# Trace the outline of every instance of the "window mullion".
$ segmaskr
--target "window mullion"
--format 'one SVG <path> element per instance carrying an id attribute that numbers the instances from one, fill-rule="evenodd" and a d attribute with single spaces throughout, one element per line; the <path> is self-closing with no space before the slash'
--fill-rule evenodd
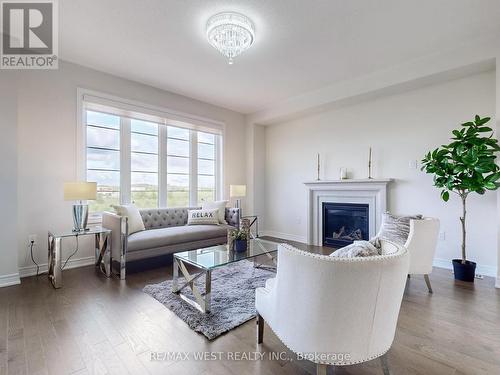
<path id="1" fill-rule="evenodd" d="M 198 167 L 198 162 L 197 158 L 198 154 L 197 139 L 198 139 L 196 131 L 190 130 L 190 166 L 189 187 L 190 207 L 198 207 L 198 173 L 197 175 Z"/>
<path id="2" fill-rule="evenodd" d="M 167 168 L 167 126 L 159 124 L 159 130 L 158 137 L 159 135 L 158 146 L 159 147 L 158 154 L 159 170 L 158 183 L 159 184 L 158 191 L 158 201 L 159 207 L 167 207 Z"/>
<path id="3" fill-rule="evenodd" d="M 130 119 L 125 117 L 120 117 L 120 150 L 121 148 L 120 157 L 120 200 L 122 204 L 131 203 L 131 129 L 131 123 Z"/>
<path id="4" fill-rule="evenodd" d="M 222 161 L 222 137 L 216 134 L 215 139 L 215 163 L 214 167 L 215 171 L 215 189 L 214 200 L 223 200 L 223 187 L 222 189 L 223 184 Z"/>

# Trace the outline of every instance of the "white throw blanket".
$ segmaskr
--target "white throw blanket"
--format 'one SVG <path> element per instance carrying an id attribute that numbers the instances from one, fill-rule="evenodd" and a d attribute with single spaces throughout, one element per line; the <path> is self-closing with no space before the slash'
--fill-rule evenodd
<path id="1" fill-rule="evenodd" d="M 356 257 L 364 257 L 380 255 L 381 244 L 379 239 L 376 237 L 368 241 L 363 240 L 359 241 L 354 241 L 353 244 L 344 247 L 337 250 L 333 252 L 330 256 L 339 257 L 345 257 L 349 258 Z"/>

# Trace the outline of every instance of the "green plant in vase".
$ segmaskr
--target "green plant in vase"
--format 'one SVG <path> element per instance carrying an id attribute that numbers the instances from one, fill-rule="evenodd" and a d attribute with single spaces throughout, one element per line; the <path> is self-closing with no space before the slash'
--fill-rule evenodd
<path id="1" fill-rule="evenodd" d="M 466 229 L 467 199 L 472 192 L 482 195 L 488 190 L 496 190 L 500 185 L 499 181 L 500 177 L 499 167 L 496 163 L 496 155 L 500 148 L 492 128 L 486 125 L 490 121 L 489 117 L 482 118 L 476 114 L 475 120 L 461 124 L 461 128 L 452 131 L 453 137 L 452 142 L 447 145 L 443 145 L 425 155 L 422 161 L 422 170 L 434 175 L 434 185 L 441 189 L 441 198 L 446 202 L 450 199 L 450 192 L 455 194 L 461 199 L 463 211 L 460 219 L 462 231 L 461 259 L 452 260 L 455 273 L 455 278 L 466 281 L 474 281 L 475 268 L 476 264 L 467 260 L 466 251 L 466 245 L 467 233 Z"/>
<path id="2" fill-rule="evenodd" d="M 247 230 L 239 229 L 231 232 L 231 236 L 234 242 L 234 250 L 237 252 L 243 252 L 247 250 L 248 232 Z"/>

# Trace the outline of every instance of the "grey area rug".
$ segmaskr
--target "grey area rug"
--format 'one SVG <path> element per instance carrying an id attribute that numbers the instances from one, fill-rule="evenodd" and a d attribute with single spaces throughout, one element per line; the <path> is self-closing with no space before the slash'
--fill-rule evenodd
<path id="1" fill-rule="evenodd" d="M 172 311 L 195 331 L 203 334 L 211 340 L 255 317 L 255 289 L 264 286 L 266 280 L 275 276 L 274 272 L 253 267 L 253 262 L 243 260 L 233 264 L 213 270 L 211 288 L 211 312 L 204 314 L 181 299 L 178 295 L 171 292 L 172 281 L 168 280 L 158 284 L 146 285 L 142 291 L 150 295 Z M 200 279 L 195 282 L 200 291 L 204 291 L 204 283 Z M 190 288 L 186 287 L 182 292 L 191 298 L 193 297 Z M 179 285 L 183 284 L 184 278 L 179 277 Z"/>

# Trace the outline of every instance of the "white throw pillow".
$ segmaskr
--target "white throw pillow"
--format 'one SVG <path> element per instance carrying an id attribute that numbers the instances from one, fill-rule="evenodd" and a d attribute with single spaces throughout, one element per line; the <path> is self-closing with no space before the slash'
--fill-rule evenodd
<path id="1" fill-rule="evenodd" d="M 222 224 L 227 224 L 227 222 L 225 219 L 225 208 L 228 202 L 227 200 L 221 200 L 223 201 L 206 202 L 202 202 L 202 209 L 205 210 L 218 209 L 218 213 L 219 223 Z"/>
<path id="2" fill-rule="evenodd" d="M 129 234 L 145 230 L 145 227 L 142 218 L 138 209 L 134 204 L 129 204 L 125 205 L 112 205 L 112 206 L 118 215 L 128 217 L 128 230 Z"/>
<path id="3" fill-rule="evenodd" d="M 195 210 L 188 210 L 188 220 L 187 225 L 198 225 L 202 224 L 207 225 L 219 225 L 218 209 L 205 210 L 203 209 L 199 209 Z"/>
<path id="4" fill-rule="evenodd" d="M 400 216 L 391 214 L 387 212 L 383 214 L 381 228 L 378 235 L 381 239 L 389 240 L 398 244 L 405 245 L 409 235 L 410 229 L 410 220 L 420 220 L 424 217 L 422 215 L 418 215 Z"/>

